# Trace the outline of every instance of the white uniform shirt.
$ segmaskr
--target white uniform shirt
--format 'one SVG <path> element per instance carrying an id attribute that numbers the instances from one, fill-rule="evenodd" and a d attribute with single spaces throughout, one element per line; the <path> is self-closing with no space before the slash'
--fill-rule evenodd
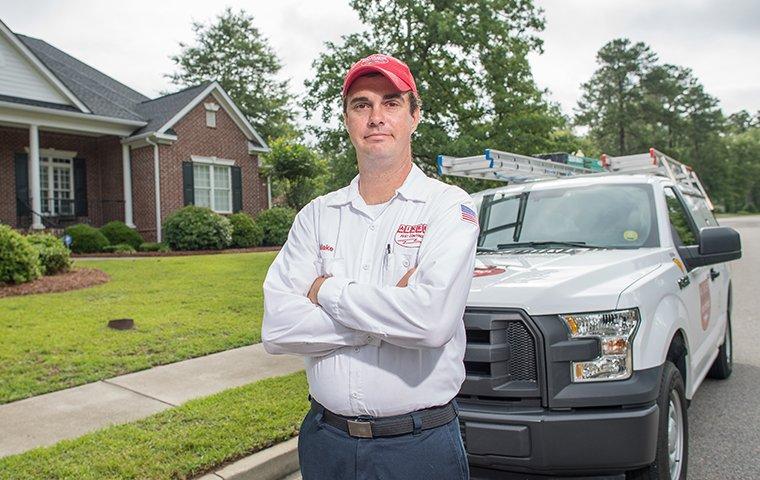
<path id="1" fill-rule="evenodd" d="M 427 177 L 415 164 L 402 185 L 385 207 L 367 206 L 358 191 L 358 176 L 346 187 L 313 200 L 298 213 L 284 245 L 270 267 L 264 283 L 264 314 L 261 339 L 268 353 L 304 355 L 310 394 L 328 409 L 342 415 L 391 416 L 446 403 L 457 394 L 465 377 L 463 361 L 466 341 L 462 315 L 472 279 L 478 227 L 471 198 L 461 188 Z M 330 274 L 318 293 L 319 306 L 312 303 L 306 296 L 315 278 L 322 274 Z M 417 267 L 406 288 L 395 286 L 408 269 Z"/>

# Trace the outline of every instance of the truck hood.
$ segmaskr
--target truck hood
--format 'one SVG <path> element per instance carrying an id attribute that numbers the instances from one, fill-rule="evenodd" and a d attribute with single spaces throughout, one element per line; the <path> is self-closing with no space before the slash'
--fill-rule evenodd
<path id="1" fill-rule="evenodd" d="M 636 281 L 659 266 L 666 255 L 662 248 L 630 249 L 602 249 L 563 248 L 559 249 L 522 249 L 476 255 L 475 273 L 467 303 L 469 307 L 498 307 L 520 308 L 532 315 L 554 314 L 610 310 L 616 308 L 621 292 Z"/>

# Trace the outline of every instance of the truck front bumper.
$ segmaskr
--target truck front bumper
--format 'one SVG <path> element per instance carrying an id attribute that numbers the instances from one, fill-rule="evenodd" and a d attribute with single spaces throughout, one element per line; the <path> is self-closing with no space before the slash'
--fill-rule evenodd
<path id="1" fill-rule="evenodd" d="M 506 408 L 502 405 L 467 404 L 465 400 L 458 399 L 460 410 L 460 424 L 467 451 L 473 479 L 531 478 L 528 474 L 550 476 L 547 478 L 602 476 L 608 478 L 616 478 L 625 471 L 650 464 L 655 460 L 659 414 L 657 404 L 629 407 L 575 409 L 564 411 L 553 411 L 538 407 Z M 522 473 L 517 476 L 508 476 L 505 472 Z"/>

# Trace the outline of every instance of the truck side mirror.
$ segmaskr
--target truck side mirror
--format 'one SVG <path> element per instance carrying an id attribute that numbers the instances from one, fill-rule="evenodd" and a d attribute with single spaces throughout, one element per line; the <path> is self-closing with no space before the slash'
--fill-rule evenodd
<path id="1" fill-rule="evenodd" d="M 684 263 L 688 270 L 701 266 L 721 263 L 741 258 L 741 241 L 739 233 L 731 227 L 704 227 L 700 229 L 699 236 L 699 245 L 691 246 L 679 247 L 679 251 L 684 259 Z"/>

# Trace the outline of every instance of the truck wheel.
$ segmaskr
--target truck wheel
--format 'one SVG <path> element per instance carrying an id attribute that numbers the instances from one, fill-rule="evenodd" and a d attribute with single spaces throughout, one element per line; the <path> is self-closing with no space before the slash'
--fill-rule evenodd
<path id="1" fill-rule="evenodd" d="M 659 410 L 659 423 L 657 445 L 655 461 L 650 465 L 642 469 L 627 474 L 626 478 L 630 480 L 685 480 L 687 476 L 688 444 L 688 424 L 684 384 L 681 374 L 672 362 L 666 361 L 664 365 L 660 390 L 657 402 Z"/>
<path id="2" fill-rule="evenodd" d="M 708 377 L 716 379 L 726 379 L 731 375 L 733 362 L 732 353 L 732 336 L 730 316 L 729 315 L 727 322 L 725 335 L 723 344 L 720 346 L 718 356 L 715 360 L 708 373 Z"/>

